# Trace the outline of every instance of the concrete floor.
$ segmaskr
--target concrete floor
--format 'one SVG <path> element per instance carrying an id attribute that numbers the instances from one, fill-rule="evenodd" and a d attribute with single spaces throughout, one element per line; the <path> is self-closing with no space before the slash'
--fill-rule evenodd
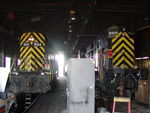
<path id="1" fill-rule="evenodd" d="M 149 111 L 148 106 L 139 104 L 135 103 L 137 102 L 132 102 L 131 105 L 131 113 L 150 113 L 150 109 Z M 127 103 L 117 103 L 116 106 L 116 111 L 115 109 L 116 113 L 128 113 L 128 111 L 127 106 L 128 108 Z"/>
<path id="2" fill-rule="evenodd" d="M 132 102 L 132 103 L 131 107 L 132 105 L 131 109 L 132 107 L 132 112 L 130 113 L 150 113 L 150 109 L 148 109 L 148 106 L 135 103 L 136 102 Z"/>
<path id="3" fill-rule="evenodd" d="M 57 82 L 55 86 L 53 87 L 52 91 L 49 92 L 45 94 L 42 94 L 38 101 L 36 101 L 36 102 L 33 106 L 27 113 L 66 113 L 67 105 L 67 99 L 65 95 L 66 90 L 67 86 L 67 80 L 64 76 L 63 78 L 60 78 Z M 134 102 L 132 102 L 131 107 L 132 105 L 131 109 L 132 107 L 131 113 L 150 113 L 150 110 L 146 107 L 142 105 L 138 104 L 137 104 Z M 118 103 L 116 106 L 116 111 L 118 111 L 118 113 L 127 113 L 127 104 L 123 103 L 123 104 Z"/>
<path id="4" fill-rule="evenodd" d="M 57 82 L 55 86 L 53 87 L 52 91 L 49 92 L 45 94 L 42 94 L 40 98 L 39 99 L 27 113 L 65 113 L 65 112 L 67 108 L 67 102 L 65 94 L 66 89 L 67 85 L 66 78 L 64 77 L 62 78 L 60 78 Z"/>

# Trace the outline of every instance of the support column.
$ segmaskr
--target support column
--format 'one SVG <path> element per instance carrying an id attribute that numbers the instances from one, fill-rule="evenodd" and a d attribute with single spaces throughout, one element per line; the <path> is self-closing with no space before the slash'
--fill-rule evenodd
<path id="1" fill-rule="evenodd" d="M 0 67 L 4 67 L 4 48 L 3 43 L 1 43 L 0 56 Z"/>
<path id="2" fill-rule="evenodd" d="M 150 75 L 149 73 L 148 80 L 148 89 L 149 101 L 149 110 L 150 108 Z"/>

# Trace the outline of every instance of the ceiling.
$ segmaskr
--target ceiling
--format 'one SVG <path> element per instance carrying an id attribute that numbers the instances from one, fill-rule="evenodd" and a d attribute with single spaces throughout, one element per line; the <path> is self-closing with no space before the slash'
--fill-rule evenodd
<path id="1" fill-rule="evenodd" d="M 4 1 L 0 1 L 0 41 L 5 43 L 5 47 L 8 52 L 13 54 L 16 49 L 17 51 L 17 41 L 23 32 L 34 31 L 42 32 L 46 36 L 48 40 L 48 44 L 51 45 L 52 51 L 58 51 L 62 50 L 68 53 L 74 53 L 76 50 L 85 48 L 91 41 L 96 39 L 98 36 L 102 36 L 107 33 L 107 28 L 114 24 L 121 26 L 119 27 L 124 27 L 131 31 L 135 32 L 139 28 L 145 25 L 150 24 L 150 5 L 149 0 L 25 0 L 12 0 L 10 3 L 10 0 L 6 0 Z M 76 19 L 75 21 L 69 21 L 70 17 L 69 10 L 74 10 Z M 10 13 L 14 15 L 14 19 L 10 19 L 8 16 Z M 69 25 L 71 25 L 72 32 L 69 34 Z"/>

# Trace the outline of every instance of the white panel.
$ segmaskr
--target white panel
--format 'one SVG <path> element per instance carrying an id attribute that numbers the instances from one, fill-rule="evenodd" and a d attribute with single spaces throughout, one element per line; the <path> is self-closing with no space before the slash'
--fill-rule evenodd
<path id="1" fill-rule="evenodd" d="M 94 66 L 93 62 L 89 59 L 86 58 L 82 59 L 78 59 L 72 58 L 74 59 L 70 59 L 68 63 L 68 70 L 67 74 L 68 78 L 68 89 L 69 93 L 68 100 L 68 113 L 94 113 L 94 99 L 95 83 Z"/>
<path id="2" fill-rule="evenodd" d="M 10 73 L 10 68 L 8 68 L 0 67 L 0 92 L 4 92 L 5 90 L 6 85 L 8 77 L 9 71 Z"/>

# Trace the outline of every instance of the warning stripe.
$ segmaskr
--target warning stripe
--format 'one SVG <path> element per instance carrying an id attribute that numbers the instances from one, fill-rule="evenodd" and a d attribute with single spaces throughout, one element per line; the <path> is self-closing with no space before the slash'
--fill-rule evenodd
<path id="1" fill-rule="evenodd" d="M 114 64 L 115 67 L 119 67 L 118 66 L 123 60 L 124 62 L 124 57 L 122 57 L 122 58 L 118 60 L 118 62 Z"/>
<path id="2" fill-rule="evenodd" d="M 118 63 L 119 62 L 118 66 L 120 66 L 120 64 L 125 63 L 130 66 L 131 64 L 134 65 L 134 62 L 126 56 L 124 54 L 122 55 L 117 59 L 116 58 L 114 62 L 113 60 L 113 63 L 114 65 Z M 124 58 L 124 60 L 120 62 L 118 61 L 122 59 L 121 58 Z M 129 61 L 127 63 L 125 60 L 125 59 Z M 129 64 L 129 62 L 130 62 L 130 63 Z M 131 65 L 131 67 L 132 67 L 132 66 Z"/>
<path id="3" fill-rule="evenodd" d="M 24 68 L 26 69 L 24 70 L 31 71 L 31 69 L 28 69 L 35 66 L 34 61 L 33 63 L 32 59 L 30 59 L 27 64 L 26 64 Z M 34 70 L 33 69 L 33 71 L 34 71 Z"/>
<path id="4" fill-rule="evenodd" d="M 134 62 L 134 58 L 130 56 L 127 52 L 124 52 L 125 55 L 133 62 Z"/>
<path id="5" fill-rule="evenodd" d="M 113 62 L 114 66 L 119 67 L 121 63 L 122 65 L 122 63 L 125 64 L 129 65 L 130 68 L 133 68 L 134 64 L 134 62 L 133 62 L 129 59 L 122 56 L 121 59 L 116 60 L 114 64 Z"/>
<path id="6" fill-rule="evenodd" d="M 35 66 L 35 64 L 31 58 L 28 63 L 28 66 L 31 66 L 31 64 Z"/>
<path id="7" fill-rule="evenodd" d="M 35 62 L 38 66 L 39 67 L 42 69 L 43 69 L 43 63 L 36 59 L 34 59 Z M 35 69 L 37 67 L 36 65 Z"/>
<path id="8" fill-rule="evenodd" d="M 44 47 L 40 47 L 40 48 L 45 54 L 45 50 Z"/>
<path id="9" fill-rule="evenodd" d="M 124 64 L 120 64 L 122 65 L 119 67 L 124 68 L 128 68 L 128 66 Z"/>
<path id="10" fill-rule="evenodd" d="M 126 32 L 124 32 L 127 38 L 133 43 L 134 43 L 134 40 L 131 38 L 129 36 Z"/>
<path id="11" fill-rule="evenodd" d="M 45 41 L 42 40 L 42 41 L 38 39 L 42 37 L 37 38 L 37 36 L 34 41 L 34 42 L 38 42 L 42 44 L 41 47 L 45 46 Z M 38 34 L 37 35 L 38 37 Z M 44 42 L 44 43 L 43 44 L 43 42 Z"/>
<path id="12" fill-rule="evenodd" d="M 21 58 L 25 59 L 30 53 L 33 49 L 34 48 L 29 48 L 25 54 L 25 51 L 23 55 L 23 53 L 21 53 L 20 58 Z"/>
<path id="13" fill-rule="evenodd" d="M 23 69 L 24 65 L 24 63 L 21 63 L 20 65 L 20 69 Z"/>
<path id="14" fill-rule="evenodd" d="M 117 60 L 118 60 L 121 55 L 122 57 L 123 52 L 119 52 L 121 53 L 118 53 L 116 57 L 113 58 L 113 63 Z M 116 53 L 113 52 L 113 57 Z"/>
<path id="15" fill-rule="evenodd" d="M 25 33 L 21 36 L 20 41 L 20 61 L 21 59 L 20 69 L 26 70 L 29 71 L 35 71 L 37 67 L 39 69 L 44 69 L 43 63 L 44 65 L 44 59 L 43 59 L 45 56 L 45 38 L 41 33 L 29 32 L 30 33 Z M 34 42 L 33 40 L 32 42 L 28 40 L 29 37 L 33 37 L 34 38 Z M 26 46 L 24 46 L 24 42 L 25 43 L 29 44 Z M 36 47 L 34 44 L 35 43 L 37 43 L 37 45 Z M 38 44 L 42 44 L 43 45 L 39 45 L 38 47 Z"/>
<path id="16" fill-rule="evenodd" d="M 32 66 L 32 65 L 35 66 L 35 64 L 31 58 L 28 63 L 28 69 L 26 70 L 31 71 L 35 71 L 35 70 Z"/>
<path id="17" fill-rule="evenodd" d="M 27 58 L 29 61 L 32 57 L 32 59 L 35 59 L 35 57 L 31 52 Z"/>
<path id="18" fill-rule="evenodd" d="M 118 59 L 118 62 L 113 66 L 118 67 L 124 66 L 123 67 L 133 68 L 133 64 L 129 62 L 126 58 L 122 57 L 119 61 Z"/>
<path id="19" fill-rule="evenodd" d="M 24 58 L 22 59 L 26 58 L 32 51 L 39 59 L 40 57 L 43 58 L 44 57 L 44 53 L 40 51 L 40 48 L 39 50 L 36 46 L 35 48 L 37 49 L 31 48 L 26 48 L 22 53 L 21 55 L 20 53 L 20 58 Z M 35 53 L 34 51 L 38 52 L 40 54 Z M 23 57 L 23 55 L 24 55 L 24 56 Z"/>
<path id="20" fill-rule="evenodd" d="M 28 71 L 35 71 L 35 69 L 31 66 L 30 66 Z"/>
<path id="21" fill-rule="evenodd" d="M 20 40 L 24 39 L 22 38 L 28 33 L 23 33 L 23 34 L 20 39 Z"/>
<path id="22" fill-rule="evenodd" d="M 122 57 L 120 58 L 122 59 L 118 59 L 114 64 L 115 67 L 120 67 L 121 64 L 127 65 L 128 67 L 133 68 L 134 64 L 131 62 L 130 61 L 128 58 Z"/>
<path id="23" fill-rule="evenodd" d="M 30 47 L 28 46 L 22 46 L 21 44 L 20 49 L 20 54 L 26 47 Z M 28 39 L 26 42 L 29 43 Z"/>
<path id="24" fill-rule="evenodd" d="M 130 62 L 128 62 L 130 61 L 125 58 L 125 62 L 131 67 L 133 68 L 133 64 Z"/>
<path id="25" fill-rule="evenodd" d="M 40 33 L 37 33 L 37 34 L 44 43 L 46 42 L 45 39 L 45 37 L 41 34 L 40 36 Z"/>
<path id="26" fill-rule="evenodd" d="M 42 43 L 45 46 L 45 40 L 41 39 L 41 37 L 38 34 L 34 32 L 35 33 L 31 32 L 26 34 L 24 38 L 24 36 L 22 40 L 20 40 L 20 45 L 22 45 L 23 43 L 25 43 L 25 42 L 30 42 L 28 40 L 29 37 L 33 37 L 34 38 L 34 40 L 36 40 L 36 42 L 39 42 Z M 34 41 L 35 42 L 35 41 Z"/>
<path id="27" fill-rule="evenodd" d="M 21 53 L 24 48 L 25 50 L 25 47 L 21 47 L 20 50 Z"/>
<path id="28" fill-rule="evenodd" d="M 41 51 L 39 47 L 34 47 L 42 57 L 44 57 L 44 53 Z"/>
<path id="29" fill-rule="evenodd" d="M 24 65 L 24 63 L 21 64 L 20 69 L 23 69 L 26 68 L 26 70 L 28 70 L 28 68 L 30 67 L 31 64 L 33 68 L 33 63 L 30 62 L 27 65 Z M 38 66 L 37 66 L 37 62 L 34 61 L 34 68 L 41 67 L 41 69 L 43 69 L 43 65 L 41 65 L 41 63 L 38 62 Z M 39 66 L 40 65 L 40 66 Z M 25 67 L 26 66 L 26 67 Z"/>
<path id="30" fill-rule="evenodd" d="M 129 55 L 131 55 L 129 56 L 133 59 L 136 57 L 134 56 L 130 53 L 129 54 L 129 50 L 128 52 L 127 49 L 123 47 L 124 48 L 122 48 L 118 51 L 116 52 L 118 53 L 113 52 L 113 57 L 115 58 L 118 54 L 122 53 L 123 55 L 125 52 Z"/>
<path id="31" fill-rule="evenodd" d="M 22 42 L 24 38 L 29 34 L 27 33 L 24 34 L 26 35 L 22 35 L 20 39 L 20 42 Z"/>
<path id="32" fill-rule="evenodd" d="M 118 36 L 119 38 L 122 33 L 123 32 L 119 32 L 116 36 L 116 37 L 112 39 L 112 43 L 116 41 L 118 38 Z"/>
<path id="33" fill-rule="evenodd" d="M 31 64 L 27 69 L 27 71 L 35 71 L 35 69 Z"/>
<path id="34" fill-rule="evenodd" d="M 26 54 L 21 58 L 23 59 L 27 59 L 27 60 L 31 58 L 32 58 L 36 61 L 34 62 L 38 62 L 37 63 L 41 68 L 43 68 L 42 62 L 41 64 L 42 61 L 43 63 L 43 59 L 32 49 L 34 48 L 30 48 Z M 35 59 L 33 58 L 37 58 Z M 33 53 L 33 54 L 32 55 L 32 53 Z M 28 57 L 28 55 L 29 55 L 29 56 Z M 37 59 L 38 58 L 38 61 Z M 24 62 L 25 62 L 25 61 L 24 60 Z M 28 64 L 29 64 L 29 63 L 28 62 Z M 40 61 L 41 61 L 41 62 L 40 62 Z"/>
<path id="35" fill-rule="evenodd" d="M 120 53 L 115 56 L 117 57 L 114 57 L 113 62 L 114 64 L 116 61 L 117 60 L 121 57 L 123 56 L 124 53 L 127 57 L 128 58 L 130 58 L 128 59 L 132 61 L 130 62 L 134 62 L 133 56 L 132 58 L 127 52 L 120 52 Z"/>
<path id="36" fill-rule="evenodd" d="M 42 33 L 38 33 L 42 38 L 45 42 L 45 38 Z"/>
<path id="37" fill-rule="evenodd" d="M 42 59 L 44 57 L 44 55 L 43 56 L 40 56 L 40 54 L 38 54 L 36 50 L 34 50 L 34 48 L 30 48 L 24 52 L 25 53 L 23 57 L 23 54 L 21 54 L 20 58 L 25 59 L 29 54 L 34 53 L 34 54 L 36 58 Z M 27 51 L 27 52 L 26 51 Z M 25 52 L 26 52 L 26 53 Z"/>
<path id="38" fill-rule="evenodd" d="M 40 67 L 42 69 L 44 69 L 44 67 L 42 63 L 38 61 L 35 62 L 39 65 L 37 66 Z"/>
<path id="39" fill-rule="evenodd" d="M 123 43 L 117 48 L 117 49 L 112 52 L 116 53 L 123 48 L 125 48 L 128 52 L 132 54 L 133 57 L 134 55 L 134 54 L 132 50 L 126 45 Z"/>
<path id="40" fill-rule="evenodd" d="M 41 42 L 44 46 L 45 44 L 45 42 L 35 33 L 33 33 L 37 40 L 39 40 L 39 42 Z"/>
<path id="41" fill-rule="evenodd" d="M 20 46 L 26 41 L 31 33 L 29 32 L 23 39 L 20 43 Z"/>
<path id="42" fill-rule="evenodd" d="M 43 61 L 43 59 L 36 51 L 32 51 L 36 57 L 37 58 L 41 61 Z"/>
<path id="43" fill-rule="evenodd" d="M 26 47 L 20 54 L 20 58 L 22 58 L 23 55 L 26 54 L 27 50 L 29 52 L 30 47 Z"/>
<path id="44" fill-rule="evenodd" d="M 128 68 L 133 68 L 135 62 L 134 57 L 135 57 L 134 52 L 134 40 L 131 38 L 129 36 L 126 32 L 119 32 L 117 36 L 116 37 L 112 39 L 112 48 L 113 54 L 112 52 L 113 57 L 112 62 L 115 67 Z"/>
<path id="45" fill-rule="evenodd" d="M 134 48 L 133 44 L 130 43 L 125 37 L 121 37 L 112 47 L 112 49 L 115 49 L 118 44 L 119 46 L 120 42 L 121 44 L 123 40 L 126 44 L 127 43 L 128 46 L 134 50 Z"/>

